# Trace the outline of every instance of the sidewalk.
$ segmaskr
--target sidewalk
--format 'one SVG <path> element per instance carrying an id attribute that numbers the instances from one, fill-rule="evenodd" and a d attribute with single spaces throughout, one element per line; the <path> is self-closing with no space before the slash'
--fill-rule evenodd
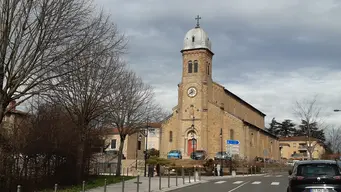
<path id="1" fill-rule="evenodd" d="M 162 177 L 161 180 L 161 191 L 166 191 L 173 190 L 179 188 L 196 184 L 207 182 L 206 180 L 201 179 L 201 181 L 199 181 L 197 177 L 195 182 L 193 177 L 192 176 L 189 183 L 189 176 L 185 177 L 185 184 L 183 184 L 183 179 L 184 178 L 180 177 L 177 178 L 178 182 L 178 186 L 176 186 L 176 178 L 172 177 L 169 180 L 169 188 L 168 185 L 168 177 Z M 129 180 L 124 182 L 124 192 L 137 192 L 137 178 L 133 178 L 135 179 Z M 148 192 L 149 186 L 149 178 L 147 177 L 140 176 L 139 192 Z M 114 184 L 108 185 L 106 191 L 109 192 L 123 192 L 122 187 L 123 187 L 122 182 Z M 157 192 L 155 191 L 160 191 L 159 188 L 159 177 L 151 177 L 151 182 L 150 191 Z M 104 187 L 97 187 L 99 188 L 90 189 L 85 191 L 89 192 L 104 192 Z"/>

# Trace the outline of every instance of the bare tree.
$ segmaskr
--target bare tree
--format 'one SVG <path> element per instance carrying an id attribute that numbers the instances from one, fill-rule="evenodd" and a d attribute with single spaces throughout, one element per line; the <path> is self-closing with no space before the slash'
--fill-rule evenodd
<path id="1" fill-rule="evenodd" d="M 2 0 L 0 3 L 0 84 L 1 88 L 0 95 L 0 123 L 1 123 L 7 107 L 12 100 L 17 100 L 17 106 L 34 95 L 43 91 L 50 87 L 42 86 L 47 81 L 63 75 L 68 75 L 70 71 L 64 71 L 64 73 L 56 73 L 56 70 L 72 64 L 74 59 L 79 55 L 92 46 L 109 42 L 111 37 L 106 35 L 108 30 L 107 21 L 103 14 L 95 15 L 95 10 L 90 0 L 43 0 L 39 1 L 35 0 Z"/>
<path id="2" fill-rule="evenodd" d="M 309 156 L 309 160 L 310 159 L 312 158 L 312 154 L 314 150 L 315 144 L 314 146 L 312 145 L 311 132 L 311 125 L 315 124 L 319 127 L 321 128 L 323 123 L 320 116 L 321 109 L 317 104 L 317 96 L 315 95 L 311 100 L 307 99 L 304 100 L 300 102 L 296 101 L 296 104 L 294 109 L 294 113 L 301 121 L 305 121 L 307 126 L 306 128 L 307 130 L 305 134 L 306 134 L 307 140 L 307 148 Z"/>
<path id="3" fill-rule="evenodd" d="M 331 146 L 331 150 L 335 153 L 339 153 L 341 148 L 341 127 L 333 127 L 328 130 L 328 132 L 327 141 L 329 142 Z"/>
<path id="4" fill-rule="evenodd" d="M 105 114 L 108 109 L 108 103 L 106 103 L 110 97 L 110 90 L 116 89 L 116 88 L 119 83 L 120 77 L 123 73 L 124 69 L 124 65 L 120 60 L 118 52 L 122 51 L 121 46 L 118 46 L 117 42 L 112 41 L 109 47 L 101 45 L 92 47 L 81 54 L 73 60 L 73 65 L 69 65 L 67 69 L 63 68 L 59 70 L 64 74 L 64 70 L 73 72 L 66 76 L 61 76 L 52 82 L 51 80 L 51 92 L 48 97 L 54 102 L 60 103 L 66 110 L 69 114 L 72 120 L 76 125 L 79 138 L 77 138 L 78 143 L 77 160 L 77 181 L 80 182 L 84 173 L 84 159 L 90 157 L 84 157 L 85 145 L 89 136 L 90 131 L 95 127 L 94 121 L 98 120 Z M 94 49 L 96 49 L 96 54 L 92 54 Z M 58 86 L 53 85 L 58 81 Z M 102 50 L 100 55 L 98 50 Z M 73 70 L 79 68 L 79 71 Z M 86 55 L 92 55 L 90 57 Z"/>
<path id="5" fill-rule="evenodd" d="M 125 140 L 126 136 L 140 131 L 140 129 L 145 127 L 148 119 L 152 119 L 159 111 L 156 107 L 154 99 L 154 95 L 152 87 L 143 83 L 142 79 L 137 76 L 134 72 L 128 71 L 122 76 L 119 86 L 121 86 L 111 93 L 111 108 L 109 116 L 110 121 L 115 128 L 117 128 L 120 135 L 120 144 L 119 149 L 118 164 L 116 174 L 118 177 L 121 173 L 121 166 L 122 154 Z"/>

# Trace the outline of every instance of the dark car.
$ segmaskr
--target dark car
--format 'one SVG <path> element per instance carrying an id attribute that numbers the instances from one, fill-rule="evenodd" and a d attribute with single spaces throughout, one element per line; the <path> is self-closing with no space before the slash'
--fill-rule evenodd
<path id="1" fill-rule="evenodd" d="M 230 159 L 227 153 L 228 152 L 217 152 L 214 158 L 216 160 L 229 160 Z"/>
<path id="2" fill-rule="evenodd" d="M 207 155 L 206 151 L 202 150 L 197 150 L 193 152 L 190 154 L 191 159 L 198 160 L 205 160 L 207 156 Z"/>
<path id="3" fill-rule="evenodd" d="M 328 160 L 308 160 L 296 162 L 291 170 L 289 170 L 289 185 L 287 191 L 290 192 L 341 192 L 341 174 L 340 169 L 336 161 Z"/>

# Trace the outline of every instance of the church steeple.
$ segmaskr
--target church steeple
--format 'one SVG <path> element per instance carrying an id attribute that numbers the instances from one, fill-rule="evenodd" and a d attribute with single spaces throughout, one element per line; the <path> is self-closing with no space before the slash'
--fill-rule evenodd
<path id="1" fill-rule="evenodd" d="M 184 41 L 184 46 L 181 51 L 183 55 L 183 78 L 195 76 L 202 80 L 206 80 L 211 79 L 212 75 L 212 58 L 214 54 L 211 50 L 211 43 L 209 39 L 208 35 L 200 26 L 199 20 L 202 18 L 198 15 L 195 19 L 197 22 L 196 27 L 188 31 L 185 36 Z"/>

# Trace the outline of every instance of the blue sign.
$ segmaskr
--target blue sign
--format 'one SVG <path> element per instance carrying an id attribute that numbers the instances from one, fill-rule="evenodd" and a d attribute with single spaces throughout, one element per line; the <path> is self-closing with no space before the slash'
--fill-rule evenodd
<path id="1" fill-rule="evenodd" d="M 235 145 L 237 145 L 241 143 L 237 140 L 228 140 L 227 139 L 226 144 Z"/>

